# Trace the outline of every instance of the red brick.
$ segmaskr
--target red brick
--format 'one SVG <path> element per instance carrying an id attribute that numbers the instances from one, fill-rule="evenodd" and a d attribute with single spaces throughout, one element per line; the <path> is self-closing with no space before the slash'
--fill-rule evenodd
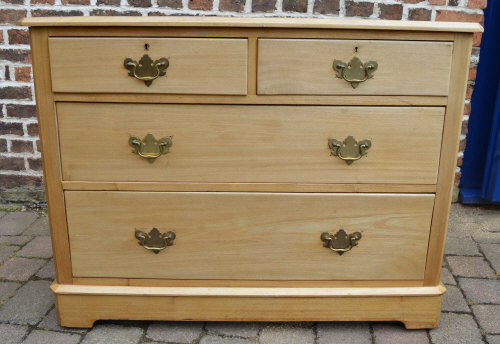
<path id="1" fill-rule="evenodd" d="M 429 0 L 429 4 L 432 5 L 446 5 L 446 0 Z"/>
<path id="2" fill-rule="evenodd" d="M 128 4 L 131 6 L 136 7 L 140 7 L 144 8 L 151 7 L 151 0 L 128 0 Z"/>
<path id="3" fill-rule="evenodd" d="M 465 104 L 464 105 L 464 113 L 462 113 L 466 116 L 470 116 L 471 112 L 471 104 L 470 102 Z"/>
<path id="4" fill-rule="evenodd" d="M 2 2 L 16 5 L 20 5 L 24 4 L 24 0 L 2 0 Z"/>
<path id="5" fill-rule="evenodd" d="M 408 19 L 414 21 L 429 21 L 431 18 L 431 11 L 423 8 L 415 8 L 413 9 L 409 9 L 408 15 Z"/>
<path id="6" fill-rule="evenodd" d="M 473 68 L 471 68 L 469 69 L 468 80 L 471 81 L 475 81 L 476 79 L 477 71 L 477 67 Z"/>
<path id="7" fill-rule="evenodd" d="M 466 140 L 464 139 L 465 140 L 461 140 L 459 144 L 459 151 L 465 151 L 466 145 Z"/>
<path id="8" fill-rule="evenodd" d="M 476 8 L 485 9 L 487 6 L 487 0 L 468 0 L 468 7 L 471 8 Z M 494 1 L 496 0 L 492 0 L 490 1 Z"/>
<path id="9" fill-rule="evenodd" d="M 97 5 L 103 5 L 116 6 L 120 6 L 120 0 L 97 0 Z M 160 3 L 161 0 L 159 0 Z"/>
<path id="10" fill-rule="evenodd" d="M 90 12 L 90 16 L 141 16 L 141 13 L 134 11 L 129 11 L 121 12 L 113 10 L 96 9 Z"/>
<path id="11" fill-rule="evenodd" d="M 219 5 L 219 9 L 220 11 L 239 12 L 243 12 L 245 4 L 245 0 L 220 0 Z"/>
<path id="12" fill-rule="evenodd" d="M 40 159 L 36 159 L 28 158 L 29 168 L 32 170 L 38 171 L 42 171 L 43 169 L 42 164 L 42 160 Z"/>
<path id="13" fill-rule="evenodd" d="M 16 140 L 12 140 L 11 143 L 11 147 L 10 151 L 14 153 L 33 153 L 33 145 L 31 141 Z"/>
<path id="14" fill-rule="evenodd" d="M 166 16 L 166 14 L 161 12 L 148 12 L 147 15 L 150 16 Z"/>
<path id="15" fill-rule="evenodd" d="M 282 9 L 286 12 L 296 12 L 303 13 L 307 12 L 308 1 L 306 0 L 283 0 Z"/>
<path id="16" fill-rule="evenodd" d="M 3 30 L 0 30 L 0 44 L 3 44 L 4 43 L 3 36 Z"/>
<path id="17" fill-rule="evenodd" d="M 481 32 L 477 32 L 473 34 L 473 41 L 472 45 L 475 47 L 479 47 L 481 44 L 482 37 L 482 33 Z"/>
<path id="18" fill-rule="evenodd" d="M 403 8 L 402 5 L 396 4 L 395 5 L 379 4 L 380 13 L 379 18 L 383 19 L 394 20 L 400 20 L 402 17 Z"/>
<path id="19" fill-rule="evenodd" d="M 10 70 L 9 66 L 6 65 L 4 68 L 4 76 L 5 80 L 11 80 L 10 74 Z"/>
<path id="20" fill-rule="evenodd" d="M 193 10 L 206 10 L 204 11 L 211 10 L 213 7 L 213 1 L 211 0 L 189 0 L 188 3 L 188 7 Z"/>
<path id="21" fill-rule="evenodd" d="M 36 117 L 36 106 L 32 105 L 31 105 L 10 104 L 6 105 L 6 113 L 7 117 L 22 118 L 32 118 Z"/>
<path id="22" fill-rule="evenodd" d="M 315 0 L 314 3 L 314 10 L 313 8 L 314 13 L 325 14 L 338 14 L 339 12 L 340 5 L 339 4 L 339 0 Z"/>
<path id="23" fill-rule="evenodd" d="M 56 0 L 31 0 L 31 4 L 47 4 L 54 5 L 55 1 Z"/>
<path id="24" fill-rule="evenodd" d="M 448 0 L 448 6 L 458 6 L 458 2 L 460 1 L 456 0 Z"/>
<path id="25" fill-rule="evenodd" d="M 21 171 L 25 169 L 24 160 L 24 158 L 0 156 L 0 170 L 15 171 Z"/>
<path id="26" fill-rule="evenodd" d="M 35 17 L 57 16 L 83 16 L 83 12 L 79 11 L 80 10 L 60 11 L 56 10 L 38 9 L 32 9 L 32 16 Z"/>
<path id="27" fill-rule="evenodd" d="M 7 152 L 7 140 L 5 139 L 0 139 L 0 152 Z"/>
<path id="28" fill-rule="evenodd" d="M 0 120 L 0 135 L 17 135 L 21 136 L 24 134 L 22 124 L 20 123 L 13 123 L 1 122 Z"/>
<path id="29" fill-rule="evenodd" d="M 36 146 L 37 152 L 41 152 L 41 149 L 40 140 L 37 140 L 36 142 Z"/>
<path id="30" fill-rule="evenodd" d="M 470 84 L 467 85 L 466 94 L 466 99 L 471 99 L 474 88 L 474 86 Z"/>
<path id="31" fill-rule="evenodd" d="M 30 136 L 37 136 L 39 135 L 38 124 L 36 123 L 31 123 L 27 125 L 27 129 L 29 137 Z"/>
<path id="32" fill-rule="evenodd" d="M 463 165 L 463 156 L 459 156 L 457 159 L 457 161 L 456 165 L 460 167 Z"/>
<path id="33" fill-rule="evenodd" d="M 9 86 L 1 88 L 0 89 L 0 99 L 22 99 L 31 100 L 32 98 L 31 89 L 32 88 L 23 86 L 24 87 Z"/>
<path id="34" fill-rule="evenodd" d="M 466 135 L 468 134 L 468 120 L 464 120 L 463 122 L 462 120 L 461 133 L 461 134 Z"/>
<path id="35" fill-rule="evenodd" d="M 374 3 L 362 2 L 346 1 L 345 4 L 346 12 L 346 16 L 352 17 L 350 16 L 368 17 L 372 15 L 373 13 L 374 7 Z"/>
<path id="36" fill-rule="evenodd" d="M 27 63 L 31 63 L 31 59 L 29 50 L 15 49 L 4 49 L 0 50 L 0 60 L 5 60 L 13 62 Z"/>
<path id="37" fill-rule="evenodd" d="M 23 82 L 30 82 L 31 80 L 31 67 L 15 67 L 15 80 Z"/>
<path id="38" fill-rule="evenodd" d="M 3 24 L 17 24 L 19 20 L 27 16 L 27 11 L 25 10 L 5 9 L 1 9 L 0 12 L 0 22 Z"/>
<path id="39" fill-rule="evenodd" d="M 29 31 L 25 30 L 12 29 L 8 31 L 8 34 L 9 44 L 29 44 Z"/>
<path id="40" fill-rule="evenodd" d="M 274 12 L 276 9 L 276 0 L 253 0 L 252 3 L 252 12 L 266 12 L 264 13 Z"/>
<path id="41" fill-rule="evenodd" d="M 42 186 L 42 177 L 34 176 L 30 176 L 10 175 L 0 174 L 0 184 L 4 188 L 11 188 L 31 186 Z"/>
<path id="42" fill-rule="evenodd" d="M 182 0 L 158 0 L 157 2 L 159 7 L 166 7 L 174 9 L 181 9 L 182 7 Z"/>
<path id="43" fill-rule="evenodd" d="M 484 16 L 481 14 L 472 14 L 459 11 L 441 10 L 436 10 L 436 21 L 440 21 L 461 22 L 475 22 L 483 24 L 484 20 Z"/>

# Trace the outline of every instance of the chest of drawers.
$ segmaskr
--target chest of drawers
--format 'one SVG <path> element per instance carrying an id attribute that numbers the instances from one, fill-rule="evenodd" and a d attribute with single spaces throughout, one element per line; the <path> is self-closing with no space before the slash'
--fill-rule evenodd
<path id="1" fill-rule="evenodd" d="M 53 286 L 61 326 L 90 327 L 98 319 L 253 321 L 401 321 L 409 328 L 427 328 L 437 326 L 444 287 L 439 281 L 473 31 L 481 31 L 480 25 L 459 23 L 421 23 L 309 19 L 189 18 L 93 18 L 27 18 L 22 22 L 30 27 L 35 85 L 47 195 L 57 277 Z"/>

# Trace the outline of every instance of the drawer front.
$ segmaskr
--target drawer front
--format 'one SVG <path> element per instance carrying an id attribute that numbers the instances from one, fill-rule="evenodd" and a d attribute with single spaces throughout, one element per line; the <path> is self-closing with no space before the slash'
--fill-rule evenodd
<path id="1" fill-rule="evenodd" d="M 414 195 L 346 194 L 212 193 L 115 192 L 68 191 L 65 193 L 73 275 L 77 277 L 208 279 L 291 280 L 415 280 L 423 277 L 434 196 L 429 194 Z M 171 231 L 176 234 L 171 244 L 157 254 L 140 245 L 135 235 L 136 229 L 148 233 L 153 227 L 164 233 Z M 320 236 L 324 232 L 337 233 L 341 228 L 348 234 L 359 232 L 361 237 L 353 248 L 341 255 L 324 246 Z"/>
<path id="2" fill-rule="evenodd" d="M 205 94 L 227 94 L 242 95 L 247 93 L 247 39 L 207 39 L 185 38 L 49 38 L 50 63 L 52 76 L 52 87 L 54 92 L 150 93 Z M 128 75 L 129 71 L 141 78 L 158 76 L 155 68 L 151 71 L 142 70 L 138 65 L 130 71 L 124 65 L 125 58 L 130 58 L 138 63 L 146 53 L 154 62 L 164 57 L 168 59 L 168 67 L 163 70 L 167 73 L 152 81 L 148 88 L 145 82 Z M 147 43 L 149 50 L 144 50 Z"/>
<path id="3" fill-rule="evenodd" d="M 443 96 L 448 94 L 453 43 L 447 42 L 369 41 L 365 40 L 315 40 L 287 39 L 260 39 L 258 45 L 258 94 L 350 95 L 424 95 Z M 346 71 L 338 77 L 333 67 L 335 59 L 348 64 L 356 56 L 363 64 L 374 60 L 378 66 L 374 72 L 363 70 L 361 75 Z M 345 79 L 350 80 L 361 80 L 368 77 L 366 81 L 353 84 Z M 353 61 L 351 71 L 361 68 Z"/>
<path id="4" fill-rule="evenodd" d="M 142 181 L 199 182 L 356 183 L 436 184 L 444 114 L 444 108 L 366 107 L 284 106 L 178 105 L 57 103 L 57 111 L 63 179 L 69 181 Z M 153 160 L 134 154 L 129 140 L 132 135 L 145 144 L 149 132 L 157 139 L 172 140 L 167 153 Z M 333 155 L 333 147 L 329 145 L 329 138 L 341 144 L 345 140 L 355 152 Z M 362 156 L 359 144 L 369 139 L 371 145 Z M 345 159 L 361 157 L 349 165 Z M 357 144 L 352 141 L 346 140 L 351 135 Z"/>

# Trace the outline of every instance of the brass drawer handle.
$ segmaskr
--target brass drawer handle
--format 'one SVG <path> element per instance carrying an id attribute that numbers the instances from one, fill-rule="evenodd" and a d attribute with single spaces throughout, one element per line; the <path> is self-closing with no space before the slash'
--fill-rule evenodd
<path id="1" fill-rule="evenodd" d="M 362 236 L 360 232 L 356 232 L 348 234 L 341 228 L 337 233 L 333 234 L 332 233 L 324 232 L 321 235 L 321 239 L 324 243 L 324 246 L 341 255 L 348 251 L 350 251 L 353 247 L 358 245 L 358 241 L 360 240 Z"/>
<path id="2" fill-rule="evenodd" d="M 160 76 L 164 76 L 169 65 L 169 61 L 167 58 L 163 57 L 155 61 L 153 61 L 149 55 L 145 54 L 138 62 L 130 58 L 126 58 L 124 61 L 125 68 L 129 70 L 128 75 L 137 79 L 145 82 L 146 86 L 150 86 L 154 80 Z"/>
<path id="3" fill-rule="evenodd" d="M 353 136 L 348 136 L 344 141 L 340 141 L 336 139 L 329 139 L 328 144 L 331 150 L 331 154 L 338 157 L 343 160 L 349 165 L 355 161 L 366 155 L 372 144 L 369 139 L 362 140 L 358 142 L 355 140 Z"/>
<path id="4" fill-rule="evenodd" d="M 355 88 L 361 83 L 373 77 L 373 73 L 377 70 L 379 64 L 375 61 L 369 61 L 363 64 L 358 57 L 354 57 L 347 63 L 335 59 L 333 63 L 333 68 L 337 73 L 336 77 L 343 79 L 351 84 L 352 87 Z"/>
<path id="5" fill-rule="evenodd" d="M 176 237 L 176 235 L 173 231 L 169 231 L 165 233 L 161 233 L 157 228 L 153 228 L 149 233 L 139 230 L 135 230 L 135 236 L 139 241 L 139 245 L 143 246 L 145 249 L 153 251 L 156 254 L 167 247 L 173 245 L 173 241 Z"/>
<path id="6" fill-rule="evenodd" d="M 170 137 L 165 137 L 158 140 L 155 138 L 153 134 L 149 133 L 142 139 L 136 136 L 130 136 L 129 143 L 133 148 L 132 152 L 142 157 L 147 159 L 151 164 L 160 156 L 169 152 L 169 148 L 172 144 L 172 141 Z"/>

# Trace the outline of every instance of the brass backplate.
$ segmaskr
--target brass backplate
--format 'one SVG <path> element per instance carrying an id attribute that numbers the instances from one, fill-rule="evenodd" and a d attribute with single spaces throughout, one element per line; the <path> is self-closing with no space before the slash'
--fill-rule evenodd
<path id="1" fill-rule="evenodd" d="M 343 160 L 349 165 L 358 160 L 362 157 L 367 154 L 368 149 L 372 146 L 371 140 L 366 139 L 358 142 L 353 136 L 348 136 L 344 141 L 340 141 L 336 139 L 329 139 L 328 144 L 331 150 L 331 154 L 338 157 Z"/>
<path id="2" fill-rule="evenodd" d="M 336 76 L 350 83 L 353 88 L 356 88 L 360 83 L 374 77 L 373 73 L 377 70 L 379 64 L 375 61 L 369 61 L 364 63 L 357 57 L 353 57 L 348 63 L 335 59 L 333 63 L 333 69 L 337 72 Z"/>
<path id="3" fill-rule="evenodd" d="M 173 241 L 176 237 L 176 235 L 173 231 L 169 231 L 165 233 L 161 233 L 157 228 L 152 228 L 149 233 L 139 230 L 135 230 L 135 237 L 139 240 L 139 244 L 148 250 L 152 251 L 156 254 L 167 247 L 173 245 Z"/>
<path id="4" fill-rule="evenodd" d="M 161 76 L 166 75 L 166 70 L 169 65 L 169 60 L 164 57 L 154 61 L 149 55 L 145 54 L 138 62 L 130 58 L 126 58 L 124 61 L 124 67 L 129 70 L 128 75 L 137 79 L 145 82 L 146 86 L 150 86 L 154 80 Z"/>
<path id="5" fill-rule="evenodd" d="M 360 232 L 355 232 L 348 235 L 342 228 L 335 233 L 336 234 L 325 232 L 322 233 L 320 238 L 324 242 L 324 246 L 341 255 L 348 251 L 350 251 L 353 247 L 358 245 L 358 241 L 360 240 L 362 236 Z"/>
<path id="6" fill-rule="evenodd" d="M 133 148 L 132 152 L 146 159 L 151 163 L 152 163 L 160 156 L 169 152 L 169 148 L 172 144 L 172 141 L 170 137 L 165 137 L 158 140 L 155 138 L 153 134 L 149 133 L 142 139 L 136 136 L 130 136 L 129 143 Z"/>

